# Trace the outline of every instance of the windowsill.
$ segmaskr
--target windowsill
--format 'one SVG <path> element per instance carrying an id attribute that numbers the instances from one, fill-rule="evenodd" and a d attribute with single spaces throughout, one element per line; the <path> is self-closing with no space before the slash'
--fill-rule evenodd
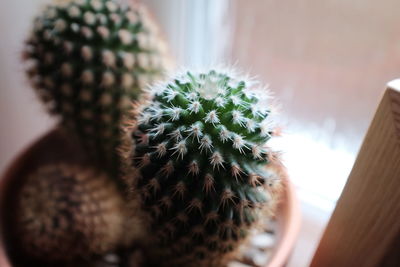
<path id="1" fill-rule="evenodd" d="M 297 196 L 300 202 L 302 217 L 302 224 L 299 233 L 298 239 L 291 258 L 289 259 L 288 267 L 304 267 L 309 266 L 320 239 L 327 224 L 337 201 L 346 182 L 354 162 L 355 157 L 355 153 L 349 151 L 344 147 L 330 145 L 329 138 L 318 136 L 316 132 L 302 133 L 296 130 L 296 134 L 287 134 L 273 145 L 279 150 L 284 151 L 283 155 L 283 159 L 289 173 L 290 178 L 296 188 Z"/>
<path id="2" fill-rule="evenodd" d="M 287 267 L 306 267 L 310 264 L 320 239 L 327 224 L 329 220 L 331 213 L 330 211 L 322 209 L 301 200 L 302 224 L 299 233 L 298 239 L 290 259 L 289 260 Z"/>

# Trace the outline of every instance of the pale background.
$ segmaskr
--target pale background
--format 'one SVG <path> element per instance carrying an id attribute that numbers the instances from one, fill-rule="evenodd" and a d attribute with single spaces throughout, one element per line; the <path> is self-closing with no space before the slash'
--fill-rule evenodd
<path id="1" fill-rule="evenodd" d="M 268 83 L 281 103 L 282 111 L 281 121 L 285 129 L 285 136 L 278 145 L 284 150 L 286 163 L 302 204 L 304 222 L 299 241 L 290 266 L 306 266 L 349 173 L 358 149 L 378 102 L 386 82 L 400 76 L 400 0 L 375 1 L 371 0 L 294 0 L 290 1 L 268 0 L 142 0 L 149 5 L 160 22 L 179 65 L 200 67 L 222 62 L 233 65 L 255 76 L 264 83 Z M 0 8 L 0 173 L 18 152 L 53 125 L 54 121 L 48 117 L 25 80 L 19 58 L 22 45 L 33 15 L 46 0 L 1 0 Z"/>
<path id="2" fill-rule="evenodd" d="M 45 112 L 25 79 L 20 61 L 20 54 L 22 47 L 22 43 L 26 35 L 32 16 L 37 10 L 40 3 L 46 1 L 34 0 L 1 0 L 0 5 L 0 102 L 0 171 L 3 172 L 5 167 L 15 155 L 19 151 L 35 138 L 48 129 L 52 122 Z"/>

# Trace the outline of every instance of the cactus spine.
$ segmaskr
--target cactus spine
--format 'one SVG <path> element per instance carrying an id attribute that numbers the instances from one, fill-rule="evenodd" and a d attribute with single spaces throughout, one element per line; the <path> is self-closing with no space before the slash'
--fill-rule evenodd
<path id="1" fill-rule="evenodd" d="M 134 8 L 123 6 L 112 0 L 71 0 L 51 4 L 45 8 L 44 12 L 36 18 L 33 30 L 28 40 L 23 57 L 29 62 L 27 72 L 32 84 L 52 114 L 61 115 L 64 125 L 80 138 L 83 143 L 99 162 L 113 171 L 117 169 L 120 161 L 115 150 L 120 141 L 120 121 L 131 101 L 136 99 L 146 85 L 159 78 L 167 66 L 164 43 L 160 38 L 157 28 L 142 7 Z"/>
<path id="2" fill-rule="evenodd" d="M 137 120 L 137 126 L 131 134 L 135 144 L 131 151 L 133 171 L 129 170 L 127 179 L 132 179 L 136 192 L 140 194 L 144 210 L 150 212 L 151 224 L 159 246 L 158 254 L 165 260 L 164 264 L 176 264 L 213 266 L 222 264 L 230 253 L 236 250 L 246 237 L 250 228 L 257 224 L 260 215 L 272 211 L 275 201 L 274 187 L 278 185 L 279 181 L 271 181 L 268 171 L 265 167 L 270 163 L 273 153 L 266 145 L 272 134 L 269 108 L 264 109 L 259 105 L 257 96 L 249 90 L 250 84 L 243 80 L 239 80 L 226 73 L 212 70 L 208 72 L 197 73 L 189 72 L 179 75 L 166 84 L 160 84 L 155 88 L 153 101 L 144 106 Z"/>
<path id="3" fill-rule="evenodd" d="M 86 258 L 91 255 L 104 253 L 116 248 L 120 241 L 123 233 L 122 227 L 124 222 L 124 205 L 123 200 L 115 184 L 105 174 L 90 168 L 76 165 L 61 164 L 42 166 L 26 178 L 20 190 L 16 210 L 16 232 L 21 248 L 26 254 L 35 259 L 47 261 L 69 261 L 80 258 Z"/>

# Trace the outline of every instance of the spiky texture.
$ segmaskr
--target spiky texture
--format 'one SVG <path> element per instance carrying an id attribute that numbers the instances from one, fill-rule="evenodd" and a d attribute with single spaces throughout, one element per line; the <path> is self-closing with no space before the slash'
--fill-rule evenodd
<path id="1" fill-rule="evenodd" d="M 173 79 L 168 83 L 156 87 L 153 101 L 144 107 L 137 120 L 137 128 L 131 133 L 135 144 L 132 154 L 132 163 L 131 178 L 135 183 L 136 192 L 140 194 L 144 209 L 151 214 L 151 224 L 159 246 L 160 257 L 165 265 L 177 264 L 199 266 L 217 266 L 223 263 L 247 236 L 248 230 L 255 225 L 262 214 L 268 214 L 273 208 L 275 198 L 274 189 L 279 182 L 272 182 L 266 169 L 274 154 L 266 145 L 272 134 L 272 127 L 269 119 L 270 111 L 268 106 L 263 108 L 259 105 L 257 96 L 250 91 L 250 83 L 231 77 L 228 73 L 212 71 L 197 73 L 188 72 Z"/>
<path id="2" fill-rule="evenodd" d="M 123 200 L 115 184 L 105 174 L 91 168 L 66 164 L 48 165 L 39 168 L 25 179 L 19 192 L 16 209 L 15 228 L 20 248 L 29 256 L 38 260 L 51 261 L 69 261 L 80 258 L 85 258 L 91 255 L 103 253 L 115 249 L 122 236 L 124 216 Z"/>
<path id="3" fill-rule="evenodd" d="M 103 165 L 105 164 L 114 171 L 118 168 L 119 160 L 116 156 L 115 149 L 120 143 L 120 122 L 131 100 L 136 100 L 144 87 L 161 76 L 167 65 L 164 43 L 156 27 L 143 7 L 131 8 L 127 6 L 122 6 L 113 0 L 71 0 L 56 4 L 51 4 L 45 8 L 42 14 L 35 19 L 34 28 L 27 42 L 24 54 L 28 67 L 27 72 L 32 84 L 51 112 L 62 116 L 63 124 L 77 134 L 89 150 Z"/>

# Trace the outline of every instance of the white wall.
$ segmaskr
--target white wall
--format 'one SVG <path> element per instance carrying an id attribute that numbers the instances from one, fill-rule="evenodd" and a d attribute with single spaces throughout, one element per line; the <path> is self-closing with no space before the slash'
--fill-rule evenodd
<path id="1" fill-rule="evenodd" d="M 46 1 L 40 0 L 2 0 L 0 3 L 0 173 L 3 173 L 5 167 L 16 154 L 30 142 L 51 127 L 52 121 L 43 109 L 35 95 L 25 79 L 23 68 L 20 58 L 20 52 L 22 48 L 23 41 L 28 31 L 33 14 L 36 13 L 40 5 Z"/>

